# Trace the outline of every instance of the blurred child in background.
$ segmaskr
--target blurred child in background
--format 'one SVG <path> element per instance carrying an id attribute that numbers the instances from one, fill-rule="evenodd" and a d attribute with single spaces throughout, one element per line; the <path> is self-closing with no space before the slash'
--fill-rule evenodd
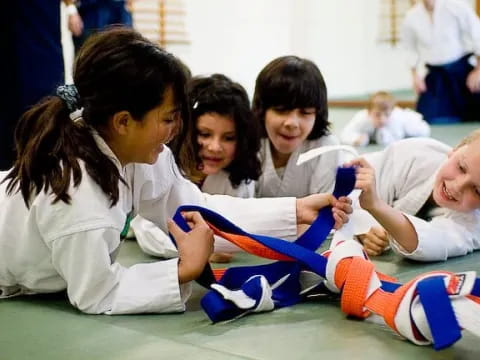
<path id="1" fill-rule="evenodd" d="M 376 93 L 370 97 L 369 101 L 368 108 L 357 112 L 343 130 L 341 134 L 341 140 L 343 144 L 355 146 L 365 146 L 371 143 L 382 145 L 387 145 L 398 140 L 409 137 L 428 137 L 430 134 L 430 128 L 428 123 L 424 121 L 421 114 L 409 109 L 403 109 L 396 106 L 396 102 L 393 96 L 386 92 L 381 91 Z"/>

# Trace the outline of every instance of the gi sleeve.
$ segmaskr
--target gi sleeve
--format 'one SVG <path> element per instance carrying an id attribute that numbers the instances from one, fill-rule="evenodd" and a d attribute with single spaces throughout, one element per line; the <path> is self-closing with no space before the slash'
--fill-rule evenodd
<path id="1" fill-rule="evenodd" d="M 340 138 L 341 142 L 346 145 L 351 145 L 353 146 L 358 139 L 363 136 L 364 137 L 363 142 L 359 143 L 358 146 L 364 146 L 368 145 L 371 135 L 370 130 L 372 127 L 370 120 L 368 116 L 367 110 L 361 110 L 355 114 L 353 118 L 349 121 L 342 131 Z"/>
<path id="2" fill-rule="evenodd" d="M 418 244 L 416 249 L 409 253 L 394 239 L 390 238 L 392 247 L 395 251 L 404 256 L 411 259 L 421 261 L 441 261 L 451 257 L 466 255 L 476 249 L 475 242 L 475 234 L 470 230 L 468 226 L 462 225 L 450 217 L 441 216 L 435 217 L 432 221 L 428 222 L 412 215 L 404 214 L 412 224 L 417 232 L 418 240 Z"/>
<path id="3" fill-rule="evenodd" d="M 155 224 L 165 234 L 161 236 L 163 242 L 168 235 L 167 220 L 172 217 L 179 206 L 184 205 L 197 205 L 205 207 L 217 212 L 246 231 L 253 233 L 278 237 L 289 240 L 295 239 L 297 234 L 296 219 L 296 199 L 292 197 L 278 198 L 264 198 L 260 199 L 250 198 L 246 199 L 233 197 L 225 195 L 211 195 L 202 193 L 196 185 L 181 176 L 171 153 L 167 153 L 165 158 L 168 162 L 161 167 L 156 168 L 152 174 L 145 173 L 141 175 L 148 178 L 135 181 L 146 189 L 138 191 L 140 198 L 138 214 Z M 139 229 L 134 225 L 135 235 L 139 234 Z"/>
<path id="4" fill-rule="evenodd" d="M 119 235 L 117 230 L 106 228 L 87 231 L 80 232 L 53 240 L 51 244 L 53 265 L 66 282 L 68 297 L 73 306 L 86 313 L 95 314 L 109 314 L 156 313 L 181 312 L 185 310 L 185 302 L 190 294 L 190 284 L 180 286 L 178 280 L 178 259 L 174 259 L 149 263 L 137 264 L 127 268 L 114 261 L 111 257 L 108 244 L 114 244 Z"/>
<path id="5" fill-rule="evenodd" d="M 133 230 L 138 244 L 142 250 L 147 254 L 163 258 L 173 258 L 178 257 L 178 251 L 167 233 L 163 232 L 157 225 L 139 215 L 138 215 L 132 220 L 131 225 Z"/>
<path id="6" fill-rule="evenodd" d="M 426 137 L 430 136 L 430 127 L 428 123 L 424 120 L 421 114 L 415 111 L 408 109 L 403 109 L 403 118 L 402 120 L 405 137 Z"/>

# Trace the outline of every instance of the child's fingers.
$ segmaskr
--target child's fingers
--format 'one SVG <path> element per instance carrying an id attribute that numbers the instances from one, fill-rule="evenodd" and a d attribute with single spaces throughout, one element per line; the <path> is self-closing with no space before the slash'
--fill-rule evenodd
<path id="1" fill-rule="evenodd" d="M 176 240 L 178 241 L 181 237 L 185 235 L 185 232 L 172 220 L 170 218 L 167 222 L 167 226 L 169 231 L 175 239 Z"/>
<path id="2" fill-rule="evenodd" d="M 354 189 L 364 190 L 368 190 L 371 188 L 372 184 L 373 183 L 369 180 L 357 180 L 354 187 L 356 188 Z"/>
<path id="3" fill-rule="evenodd" d="M 356 174 L 356 179 L 366 179 L 370 178 L 370 179 L 375 177 L 373 170 L 374 169 L 359 169 L 359 170 Z"/>
<path id="4" fill-rule="evenodd" d="M 338 198 L 338 201 L 340 201 L 351 205 L 352 204 L 352 200 L 348 197 L 346 196 L 342 196 Z"/>
<path id="5" fill-rule="evenodd" d="M 359 172 L 356 176 L 356 181 L 366 181 L 373 182 L 375 178 L 374 174 L 369 170 L 365 172 Z"/>
<path id="6" fill-rule="evenodd" d="M 384 241 L 388 241 L 388 234 L 386 230 L 383 227 L 379 226 L 374 226 L 371 228 L 371 232 Z"/>
<path id="7" fill-rule="evenodd" d="M 344 212 L 340 210 L 333 208 L 332 210 L 332 214 L 335 221 L 334 229 L 338 229 L 345 224 L 348 223 L 349 219 L 348 215 Z"/>
<path id="8" fill-rule="evenodd" d="M 376 252 L 374 253 L 380 254 L 383 250 L 384 249 L 383 247 L 378 245 L 374 242 L 372 241 L 371 237 L 366 237 L 363 242 L 365 249 L 371 249 L 369 250 Z"/>
<path id="9" fill-rule="evenodd" d="M 348 199 L 346 200 L 339 200 L 335 202 L 333 208 L 342 211 L 347 214 L 351 214 L 353 211 L 352 205 L 351 204 L 351 200 L 347 198 L 343 197 L 344 199 Z"/>
<path id="10" fill-rule="evenodd" d="M 359 170 L 358 168 L 371 168 L 371 165 L 367 162 L 365 158 L 361 157 L 353 159 L 349 162 L 345 163 L 344 166 L 351 167 L 357 167 L 357 171 L 358 170 Z"/>
<path id="11" fill-rule="evenodd" d="M 373 257 L 371 256 L 376 256 L 380 255 L 380 252 L 373 250 L 364 246 L 365 251 L 367 252 L 368 256 Z"/>
<path id="12" fill-rule="evenodd" d="M 192 228 L 201 225 L 209 226 L 207 224 L 199 212 L 193 211 L 195 212 L 183 212 L 182 214 L 184 218 L 187 222 Z"/>
<path id="13" fill-rule="evenodd" d="M 334 225 L 333 229 L 337 230 L 343 226 L 343 223 L 340 217 L 335 213 L 333 213 L 333 217 L 335 222 Z"/>
<path id="14" fill-rule="evenodd" d="M 383 249 L 389 243 L 383 238 L 378 236 L 371 232 L 367 235 L 368 241 L 378 246 Z"/>

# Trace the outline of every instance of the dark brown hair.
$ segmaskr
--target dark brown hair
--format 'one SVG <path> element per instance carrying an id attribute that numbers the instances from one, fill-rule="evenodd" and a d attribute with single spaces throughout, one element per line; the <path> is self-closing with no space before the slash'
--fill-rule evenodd
<path id="1" fill-rule="evenodd" d="M 180 147 L 191 146 L 197 156 L 197 165 L 202 161 L 198 158 L 199 146 L 197 139 L 198 133 L 196 125 L 199 117 L 207 113 L 214 113 L 232 118 L 235 124 L 236 140 L 236 149 L 233 161 L 225 169 L 229 174 L 230 181 L 235 188 L 243 181 L 248 182 L 259 178 L 261 171 L 261 164 L 257 154 L 260 148 L 260 133 L 258 123 L 254 118 L 247 93 L 243 87 L 222 74 L 214 74 L 207 77 L 194 77 L 188 84 L 188 94 L 190 105 L 192 135 L 179 145 Z M 195 182 L 198 172 L 196 166 L 186 171 L 186 176 Z"/>
<path id="2" fill-rule="evenodd" d="M 275 59 L 265 66 L 261 71 L 257 77 L 252 107 L 254 114 L 261 125 L 262 129 L 262 136 L 267 137 L 265 126 L 265 114 L 268 109 L 273 108 L 283 110 L 292 110 L 298 108 L 308 108 L 312 107 L 316 109 L 316 116 L 314 126 L 307 139 L 316 139 L 328 134 L 330 124 L 328 120 L 327 89 L 322 75 L 319 69 L 312 61 L 294 56 L 284 56 Z"/>
<path id="3" fill-rule="evenodd" d="M 113 28 L 90 37 L 79 52 L 74 65 L 74 82 L 78 90 L 80 100 L 79 107 L 83 107 L 83 125 L 76 124 L 69 117 L 69 111 L 64 101 L 56 96 L 47 98 L 25 113 L 20 120 L 15 133 L 17 157 L 13 167 L 4 181 L 9 181 L 7 188 L 9 194 L 20 191 L 28 207 L 31 196 L 43 191 L 51 191 L 54 195 L 54 202 L 61 201 L 70 203 L 69 186 L 79 186 L 82 178 L 82 168 L 79 160 L 83 161 L 87 172 L 109 198 L 112 206 L 116 204 L 119 198 L 119 181 L 122 181 L 121 175 L 113 161 L 99 149 L 92 135 L 92 128 L 100 132 L 105 129 L 109 119 L 118 111 L 128 111 L 136 121 L 141 121 L 146 113 L 162 103 L 165 91 L 169 88 L 173 90 L 175 102 L 183 118 L 188 118 L 188 109 L 186 95 L 186 76 L 183 65 L 172 55 L 161 49 L 134 30 L 123 28 Z M 185 161 L 189 161 L 188 157 L 184 157 Z"/>

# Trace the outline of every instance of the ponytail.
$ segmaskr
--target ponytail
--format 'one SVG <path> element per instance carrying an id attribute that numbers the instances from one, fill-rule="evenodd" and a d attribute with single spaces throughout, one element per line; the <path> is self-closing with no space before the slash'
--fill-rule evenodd
<path id="1" fill-rule="evenodd" d="M 91 178 L 102 190 L 109 199 L 112 207 L 119 201 L 119 181 L 124 182 L 117 166 L 97 145 L 92 133 L 94 129 L 108 137 L 110 118 L 120 111 L 128 111 L 135 121 L 141 122 L 149 111 L 163 103 L 166 90 L 172 87 L 176 106 L 185 119 L 189 115 L 185 88 L 187 75 L 186 68 L 179 60 L 150 41 L 134 30 L 125 28 L 114 28 L 90 36 L 80 50 L 75 61 L 73 76 L 75 85 L 62 86 L 57 89 L 57 96 L 47 98 L 24 114 L 20 120 L 15 133 L 17 160 L 4 181 L 8 181 L 7 191 L 10 195 L 19 191 L 28 207 L 33 197 L 41 191 L 50 192 L 54 195 L 54 203 L 60 201 L 70 204 L 69 188 L 79 186 L 83 173 L 83 165 Z M 81 122 L 74 118 L 79 114 L 74 110 L 83 107 Z"/>
<path id="2" fill-rule="evenodd" d="M 15 132 L 17 159 L 4 181 L 8 181 L 7 192 L 10 196 L 19 190 L 28 208 L 31 197 L 39 193 L 43 189 L 46 193 L 50 188 L 55 197 L 53 202 L 62 201 L 69 204 L 71 199 L 68 193 L 72 179 L 75 187 L 80 184 L 82 177 L 82 170 L 79 162 L 81 158 L 85 163 L 87 172 L 109 197 L 112 206 L 116 204 L 119 197 L 118 182 L 121 178 L 116 166 L 97 146 L 90 129 L 85 124 L 73 122 L 69 116 L 70 112 L 64 101 L 55 96 L 47 98 L 28 111 L 21 117 Z"/>

